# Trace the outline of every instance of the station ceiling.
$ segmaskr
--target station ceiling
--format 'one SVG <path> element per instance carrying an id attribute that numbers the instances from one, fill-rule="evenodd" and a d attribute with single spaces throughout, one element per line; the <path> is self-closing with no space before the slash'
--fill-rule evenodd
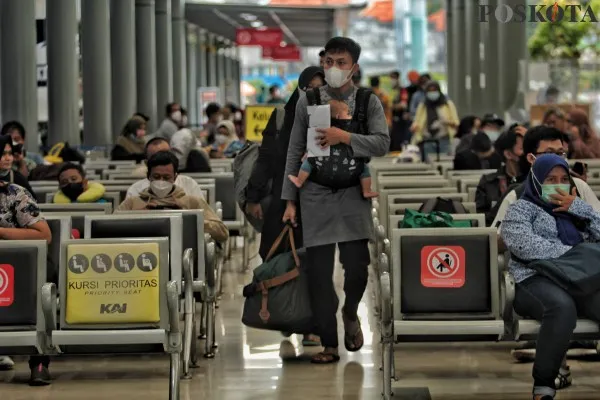
<path id="1" fill-rule="evenodd" d="M 335 8 L 314 8 L 278 7 L 258 5 L 242 5 L 186 3 L 186 20 L 210 32 L 235 42 L 236 28 L 245 28 L 258 27 L 260 22 L 264 27 L 281 27 L 284 33 L 285 41 L 289 44 L 294 44 L 305 47 L 323 47 L 327 41 L 333 36 L 335 31 Z"/>

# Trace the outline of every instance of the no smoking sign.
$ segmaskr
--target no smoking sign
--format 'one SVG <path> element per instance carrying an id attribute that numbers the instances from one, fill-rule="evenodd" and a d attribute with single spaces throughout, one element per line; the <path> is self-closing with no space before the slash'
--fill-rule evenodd
<path id="1" fill-rule="evenodd" d="M 463 286 L 465 282 L 465 251 L 463 247 L 459 246 L 424 246 L 421 251 L 421 283 L 424 287 L 435 288 L 459 288 Z"/>

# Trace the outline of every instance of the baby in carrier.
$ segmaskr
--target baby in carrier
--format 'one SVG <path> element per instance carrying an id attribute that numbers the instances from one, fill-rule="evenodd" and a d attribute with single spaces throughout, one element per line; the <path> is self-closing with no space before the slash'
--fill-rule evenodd
<path id="1" fill-rule="evenodd" d="M 320 168 L 324 168 L 324 159 L 335 158 L 339 158 L 343 157 L 339 149 L 336 149 L 337 146 L 332 146 L 332 156 L 326 157 L 313 157 L 312 164 L 307 152 L 303 158 L 303 162 L 297 175 L 288 175 L 288 179 L 293 182 L 296 187 L 301 188 L 312 173 Z M 353 158 L 344 157 L 343 163 L 348 165 L 348 169 L 360 169 L 361 171 L 358 177 L 361 187 L 363 197 L 368 198 L 378 197 L 378 193 L 372 191 L 371 187 L 372 181 L 370 171 L 368 165 L 363 162 L 358 162 Z M 348 105 L 340 101 L 331 101 L 330 103 L 332 118 L 338 121 L 351 121 L 352 117 L 349 113 Z M 334 172 L 339 166 L 334 165 Z"/>

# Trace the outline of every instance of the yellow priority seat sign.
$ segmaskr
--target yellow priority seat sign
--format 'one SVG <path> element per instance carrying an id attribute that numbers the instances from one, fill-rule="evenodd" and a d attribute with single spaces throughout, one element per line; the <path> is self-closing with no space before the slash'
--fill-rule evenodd
<path id="1" fill-rule="evenodd" d="M 159 247 L 157 243 L 139 243 L 131 244 L 124 243 L 120 244 L 71 244 L 67 246 L 66 319 L 67 324 L 159 323 L 160 318 L 159 295 L 159 269 L 167 266 L 160 266 Z"/>

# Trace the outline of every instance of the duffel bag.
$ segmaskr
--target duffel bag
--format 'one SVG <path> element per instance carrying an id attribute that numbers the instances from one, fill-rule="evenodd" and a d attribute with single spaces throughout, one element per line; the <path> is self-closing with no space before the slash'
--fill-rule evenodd
<path id="1" fill-rule="evenodd" d="M 294 240 L 293 229 L 288 224 L 276 240 L 263 263 L 253 271 L 253 281 L 244 288 L 245 303 L 242 318 L 242 323 L 250 327 L 261 329 L 301 333 L 310 333 L 312 326 L 312 314 L 309 297 L 307 276 L 300 266 L 300 260 L 297 253 Z M 280 254 L 273 257 L 273 255 L 287 235 L 290 244 L 291 252 Z"/>

